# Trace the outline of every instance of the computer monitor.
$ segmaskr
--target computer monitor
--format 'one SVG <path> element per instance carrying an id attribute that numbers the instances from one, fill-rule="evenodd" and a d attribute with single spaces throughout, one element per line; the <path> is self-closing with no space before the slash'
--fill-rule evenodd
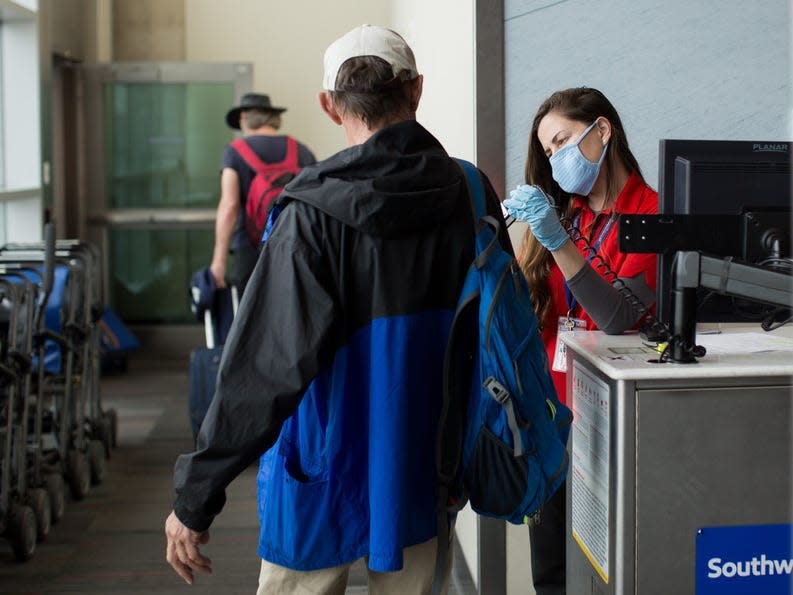
<path id="1" fill-rule="evenodd" d="M 780 263 L 774 257 L 791 257 L 791 142 L 663 139 L 659 146 L 659 214 L 664 215 L 710 215 L 697 223 L 686 240 L 687 248 L 715 256 L 730 257 L 742 262 L 774 267 Z M 760 322 L 774 309 L 701 289 L 698 293 L 696 321 L 701 322 Z M 660 320 L 671 323 L 673 279 L 671 275 L 674 252 L 659 254 L 657 285 L 657 313 Z"/>

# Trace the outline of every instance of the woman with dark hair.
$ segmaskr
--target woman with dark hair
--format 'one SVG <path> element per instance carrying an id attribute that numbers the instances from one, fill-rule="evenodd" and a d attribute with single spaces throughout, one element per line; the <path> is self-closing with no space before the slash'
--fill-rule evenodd
<path id="1" fill-rule="evenodd" d="M 637 326 L 655 300 L 656 258 L 655 254 L 628 254 L 618 251 L 616 216 L 626 213 L 657 213 L 658 194 L 645 183 L 638 164 L 628 145 L 627 137 L 618 113 L 606 97 L 596 89 L 581 87 L 557 91 L 542 103 L 533 119 L 525 170 L 525 185 L 519 185 L 503 203 L 510 215 L 529 224 L 518 257 L 521 268 L 528 279 L 559 399 L 567 403 L 565 379 L 566 365 L 564 345 L 559 339 L 560 333 L 575 329 L 600 330 L 610 334 L 618 334 Z M 534 582 L 538 595 L 565 593 L 565 490 L 563 486 L 543 510 L 540 523 L 530 529 Z M 628 288 L 636 299 L 626 298 L 624 287 Z M 563 226 L 560 218 L 566 221 L 570 231 Z"/>

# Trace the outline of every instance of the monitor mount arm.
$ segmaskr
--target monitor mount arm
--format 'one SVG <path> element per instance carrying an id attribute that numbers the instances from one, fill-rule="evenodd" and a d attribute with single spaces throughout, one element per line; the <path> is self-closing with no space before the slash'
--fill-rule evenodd
<path id="1" fill-rule="evenodd" d="M 721 294 L 782 307 L 793 306 L 793 275 L 736 261 L 731 258 L 709 256 L 698 251 L 703 240 L 738 223 L 737 216 L 663 215 L 620 215 L 618 225 L 620 251 L 628 253 L 675 253 L 673 276 L 672 339 L 669 343 L 669 360 L 681 363 L 696 363 L 696 290 L 700 287 L 713 290 Z"/>
<path id="2" fill-rule="evenodd" d="M 730 258 L 720 258 L 708 256 L 694 251 L 681 251 L 676 254 L 673 268 L 674 284 L 673 292 L 674 300 L 673 334 L 681 339 L 672 343 L 670 360 L 683 363 L 691 363 L 697 361 L 691 349 L 695 345 L 696 323 L 696 289 L 700 287 L 716 291 L 721 294 L 783 307 L 790 307 L 793 300 L 793 277 L 787 274 L 750 265 L 735 262 Z"/>

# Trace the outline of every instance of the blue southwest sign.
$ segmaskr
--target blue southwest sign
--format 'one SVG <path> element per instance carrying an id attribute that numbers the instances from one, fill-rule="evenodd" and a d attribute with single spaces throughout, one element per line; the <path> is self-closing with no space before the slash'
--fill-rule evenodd
<path id="1" fill-rule="evenodd" d="M 705 527 L 698 529 L 696 539 L 696 595 L 793 595 L 793 555 L 791 546 L 793 525 L 787 524 L 766 525 Z"/>

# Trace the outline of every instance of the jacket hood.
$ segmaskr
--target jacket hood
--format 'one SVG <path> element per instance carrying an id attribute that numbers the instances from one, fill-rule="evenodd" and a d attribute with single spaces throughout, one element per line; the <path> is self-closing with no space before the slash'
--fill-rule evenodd
<path id="1" fill-rule="evenodd" d="M 290 201 L 297 200 L 311 205 L 345 224 L 367 234 L 390 237 L 408 234 L 436 225 L 448 219 L 459 206 L 461 187 L 464 183 L 460 169 L 434 137 L 416 121 L 407 120 L 380 130 L 362 144 L 345 149 L 323 161 L 306 167 L 285 189 L 278 202 L 281 209 Z"/>

